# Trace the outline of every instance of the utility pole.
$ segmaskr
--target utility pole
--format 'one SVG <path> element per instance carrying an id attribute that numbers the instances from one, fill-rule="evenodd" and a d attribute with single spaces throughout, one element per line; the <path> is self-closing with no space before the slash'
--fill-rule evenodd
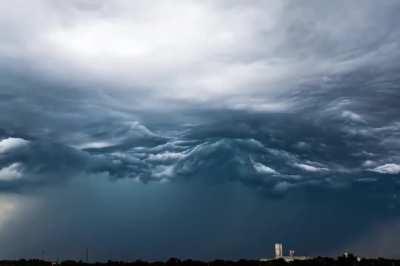
<path id="1" fill-rule="evenodd" d="M 89 263 L 89 250 L 90 249 L 86 248 L 86 263 Z"/>

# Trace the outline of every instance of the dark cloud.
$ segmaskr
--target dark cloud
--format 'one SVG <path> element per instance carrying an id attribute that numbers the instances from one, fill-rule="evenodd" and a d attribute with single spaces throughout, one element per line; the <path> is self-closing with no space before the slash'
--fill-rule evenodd
<path id="1" fill-rule="evenodd" d="M 39 256 L 43 248 L 50 259 L 70 257 L 80 259 L 84 258 L 86 246 L 90 248 L 91 258 L 106 260 L 110 257 L 117 259 L 165 259 L 170 256 L 188 257 L 205 259 L 222 258 L 259 257 L 272 255 L 272 248 L 275 241 L 282 241 L 289 247 L 296 249 L 298 253 L 313 255 L 333 255 L 337 252 L 348 248 L 355 240 L 372 226 L 383 221 L 394 219 L 399 214 L 396 210 L 383 204 L 396 189 L 382 186 L 386 194 L 381 198 L 372 193 L 365 194 L 367 183 L 364 188 L 351 191 L 337 190 L 332 194 L 332 190 L 298 191 L 278 200 L 270 200 L 248 187 L 235 183 L 205 184 L 196 179 L 189 182 L 151 185 L 134 182 L 130 179 L 119 180 L 110 186 L 107 176 L 97 175 L 75 180 L 62 187 L 42 188 L 39 195 L 35 195 L 34 207 L 27 205 L 27 210 L 14 217 L 6 226 L 7 230 L 2 235 L 3 244 L 12 241 L 13 245 L 4 245 L 2 252 L 4 257 L 23 256 Z M 312 199 L 309 192 L 314 193 Z M 374 186 L 370 185 L 371 193 Z M 314 194 L 318 193 L 317 201 Z"/>
<path id="2" fill-rule="evenodd" d="M 4 243 L 14 243 L 3 251 L 4 256 L 36 256 L 38 246 L 44 246 L 53 257 L 79 257 L 87 245 L 93 247 L 94 257 L 105 260 L 113 251 L 117 258 L 165 258 L 171 256 L 202 258 L 232 258 L 265 256 L 275 241 L 281 241 L 310 254 L 329 254 L 353 247 L 367 255 L 380 243 L 388 243 L 387 255 L 400 256 L 391 246 L 394 241 L 385 229 L 381 239 L 371 229 L 381 232 L 381 226 L 395 223 L 399 210 L 398 194 L 400 170 L 399 69 L 399 4 L 395 1 L 335 1 L 323 4 L 317 1 L 274 1 L 266 3 L 258 1 L 182 2 L 154 6 L 144 2 L 113 1 L 17 2 L 0 7 L 0 191 L 1 233 Z M 369 238 L 378 239 L 377 243 L 359 244 Z"/>

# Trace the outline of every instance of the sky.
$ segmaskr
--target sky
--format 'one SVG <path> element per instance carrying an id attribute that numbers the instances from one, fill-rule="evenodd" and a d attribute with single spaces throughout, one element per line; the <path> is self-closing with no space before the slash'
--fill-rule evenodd
<path id="1" fill-rule="evenodd" d="M 272 256 L 274 242 L 283 242 L 285 250 L 294 249 L 298 255 L 335 256 L 347 250 L 367 257 L 382 256 L 399 258 L 400 208 L 400 54 L 400 1 L 346 0 L 198 1 L 58 0 L 0 1 L 0 258 L 84 259 L 87 248 L 90 260 L 163 260 L 171 257 L 201 259 L 250 259 Z"/>

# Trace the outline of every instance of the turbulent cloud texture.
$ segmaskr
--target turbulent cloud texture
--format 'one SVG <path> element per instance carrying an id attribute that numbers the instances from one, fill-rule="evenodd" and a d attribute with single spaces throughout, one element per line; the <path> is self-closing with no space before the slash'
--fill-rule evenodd
<path id="1" fill-rule="evenodd" d="M 399 2 L 390 0 L 380 3 L 376 1 L 161 1 L 55 1 L 41 0 L 0 3 L 0 194 L 0 213 L 7 217 L 0 221 L 1 240 L 12 244 L 1 256 L 36 256 L 41 248 L 51 247 L 49 257 L 78 258 L 88 245 L 94 250 L 96 259 L 108 259 L 114 246 L 117 258 L 144 258 L 157 259 L 175 255 L 198 258 L 230 258 L 267 256 L 274 241 L 282 241 L 313 255 L 329 254 L 352 248 L 368 256 L 375 245 L 360 245 L 363 239 L 376 238 L 375 229 L 398 220 L 400 175 L 400 96 L 399 83 L 400 57 Z M 398 257 L 391 238 L 387 243 L 389 255 Z M 16 236 L 25 236 L 24 241 L 10 241 Z M 380 238 L 375 242 L 382 246 L 387 238 Z"/>

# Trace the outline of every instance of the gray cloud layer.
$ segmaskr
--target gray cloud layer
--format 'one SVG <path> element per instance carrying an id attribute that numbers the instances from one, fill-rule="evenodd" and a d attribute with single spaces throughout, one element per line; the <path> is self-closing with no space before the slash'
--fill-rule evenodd
<path id="1" fill-rule="evenodd" d="M 315 249 L 326 254 L 352 245 L 368 255 L 373 248 L 358 244 L 357 240 L 369 237 L 368 228 L 394 221 L 398 213 L 398 193 L 400 168 L 399 71 L 399 3 L 395 1 L 336 1 L 328 3 L 317 1 L 201 1 L 164 1 L 155 5 L 145 1 L 32 1 L 17 1 L 0 4 L 0 189 L 5 198 L 16 193 L 20 197 L 3 200 L 0 211 L 8 213 L 12 222 L 3 221 L 6 240 L 31 221 L 38 234 L 33 234 L 26 243 L 17 243 L 3 254 L 10 256 L 34 256 L 34 245 L 51 245 L 59 256 L 77 256 L 79 252 L 68 247 L 70 231 L 85 245 L 95 246 L 99 251 L 98 258 L 105 258 L 112 243 L 108 223 L 120 237 L 121 257 L 129 257 L 129 245 L 136 245 L 137 255 L 149 258 L 172 255 L 203 257 L 263 256 L 264 244 L 281 239 L 302 247 L 304 252 Z M 211 245 L 197 251 L 189 245 L 175 249 L 165 249 L 166 228 L 176 234 L 173 243 L 180 243 L 186 233 L 193 237 L 192 246 Z M 39 198 L 42 202 L 29 217 L 20 213 L 24 208 L 18 202 L 25 197 L 34 202 Z M 101 233 L 102 247 L 83 233 L 97 220 L 102 220 L 96 233 Z M 104 217 L 101 202 L 109 188 L 110 217 Z M 54 222 L 54 230 L 41 227 L 61 208 L 64 214 Z M 137 242 L 132 242 L 121 233 L 129 229 L 139 236 Z M 71 228 L 67 225 L 68 215 L 78 216 L 76 225 Z M 337 232 L 355 233 L 354 239 L 339 238 Z M 324 245 L 318 237 L 323 230 L 330 230 Z M 205 235 L 201 237 L 189 229 L 192 223 Z M 255 214 L 263 211 L 277 214 L 275 218 Z M 135 214 L 145 217 L 158 217 L 151 222 L 139 219 Z M 222 225 L 237 218 L 238 222 L 225 229 Z M 233 233 L 247 229 L 253 237 Z M 164 197 L 169 197 L 168 206 L 159 207 Z M 82 217 L 91 205 L 93 209 L 87 219 Z M 139 243 L 152 240 L 158 248 Z M 198 210 L 192 218 L 190 211 L 194 203 Z M 329 224 L 338 217 L 343 218 L 339 225 Z M 158 236 L 149 236 L 152 229 L 158 228 Z M 168 221 L 163 226 L 157 221 L 161 216 Z M 55 231 L 64 236 L 59 239 L 51 236 Z M 229 243 L 233 243 L 235 252 L 227 251 Z M 302 237 L 298 241 L 290 238 L 293 233 Z M 196 215 L 202 218 L 204 225 L 196 223 Z M 114 219 L 127 219 L 130 225 Z M 294 212 L 279 212 L 283 207 Z M 242 194 L 248 203 L 238 200 Z M 226 192 L 231 203 L 222 197 Z M 173 213 L 163 215 L 163 210 L 169 210 Z M 267 235 L 278 227 L 278 233 Z M 210 214 L 206 210 L 215 205 Z M 227 205 L 227 212 L 219 213 Z M 218 239 L 207 239 L 216 234 Z M 400 255 L 390 250 L 389 255 Z"/>

